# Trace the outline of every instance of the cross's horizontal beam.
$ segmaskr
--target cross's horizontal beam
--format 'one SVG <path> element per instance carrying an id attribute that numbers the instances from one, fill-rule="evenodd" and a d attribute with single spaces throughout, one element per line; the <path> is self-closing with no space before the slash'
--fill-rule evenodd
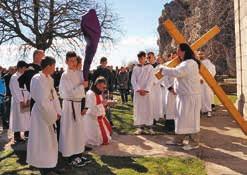
<path id="1" fill-rule="evenodd" d="M 212 39 L 218 34 L 220 33 L 220 28 L 217 26 L 215 26 L 205 34 L 199 39 L 191 45 L 191 49 L 194 51 L 198 50 L 200 48 L 206 44 L 206 43 Z"/>

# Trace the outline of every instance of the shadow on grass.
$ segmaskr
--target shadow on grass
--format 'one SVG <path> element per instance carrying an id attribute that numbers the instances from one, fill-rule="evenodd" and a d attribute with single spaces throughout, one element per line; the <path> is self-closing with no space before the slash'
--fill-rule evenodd
<path id="1" fill-rule="evenodd" d="M 27 175 L 25 174 L 32 175 L 40 175 L 39 169 L 35 168 L 36 167 L 28 166 L 26 163 L 26 151 L 15 150 L 9 154 L 5 157 L 4 161 L 1 162 L 0 167 L 0 174 L 3 175 Z M 57 167 L 58 169 L 66 167 L 66 172 L 62 174 L 67 175 L 115 175 L 108 166 L 107 164 L 100 164 L 101 160 L 96 156 L 97 157 L 93 157 L 90 155 L 85 155 L 93 162 L 84 167 L 78 168 L 68 167 L 61 154 L 59 154 L 58 163 Z"/>
<path id="2" fill-rule="evenodd" d="M 118 169 L 123 169 L 125 168 L 134 170 L 139 173 L 144 173 L 148 172 L 148 169 L 145 167 L 137 163 L 133 158 L 129 157 L 113 157 L 105 156 L 101 156 L 101 159 L 103 162 L 111 167 Z"/>

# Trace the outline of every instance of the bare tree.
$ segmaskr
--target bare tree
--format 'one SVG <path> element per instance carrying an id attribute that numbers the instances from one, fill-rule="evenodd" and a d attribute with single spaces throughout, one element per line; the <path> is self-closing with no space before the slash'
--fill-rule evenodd
<path id="1" fill-rule="evenodd" d="M 102 30 L 102 34 L 101 41 L 104 42 L 108 41 L 112 42 L 114 41 L 113 34 L 115 32 L 120 32 L 118 24 L 118 17 L 110 8 L 108 4 L 104 1 L 101 3 L 97 3 L 93 0 L 0 0 L 0 44 L 13 42 L 22 45 L 25 49 L 32 47 L 45 50 L 49 48 L 56 50 L 56 40 L 67 40 L 72 46 L 77 47 L 81 45 L 79 43 L 84 39 L 81 37 L 80 24 L 81 16 L 91 8 L 95 8 L 99 17 Z"/>

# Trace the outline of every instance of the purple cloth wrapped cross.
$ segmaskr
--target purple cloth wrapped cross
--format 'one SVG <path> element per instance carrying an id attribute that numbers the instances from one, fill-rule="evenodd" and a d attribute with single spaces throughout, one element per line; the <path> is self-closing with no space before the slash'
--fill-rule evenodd
<path id="1" fill-rule="evenodd" d="M 82 31 L 87 44 L 86 46 L 84 63 L 83 68 L 83 73 L 85 82 L 86 81 L 88 81 L 88 77 L 90 66 L 92 62 L 94 56 L 97 50 L 98 45 L 100 37 L 101 37 L 101 27 L 95 10 L 94 9 L 90 9 L 88 13 L 83 16 L 82 15 L 81 25 L 81 29 Z"/>

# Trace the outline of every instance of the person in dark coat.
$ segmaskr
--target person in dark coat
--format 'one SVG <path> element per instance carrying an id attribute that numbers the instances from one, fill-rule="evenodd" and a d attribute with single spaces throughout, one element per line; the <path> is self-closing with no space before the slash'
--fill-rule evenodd
<path id="1" fill-rule="evenodd" d="M 130 66 L 132 67 L 129 68 L 129 72 L 128 75 L 129 73 L 128 86 L 128 91 L 131 97 L 132 102 L 133 102 L 133 98 L 134 94 L 131 82 L 131 78 L 134 66 L 136 65 L 134 64 Z"/>
<path id="2" fill-rule="evenodd" d="M 52 76 L 53 80 L 54 78 L 54 86 L 57 91 L 59 85 L 62 73 L 60 72 L 58 67 L 57 67 L 53 75 Z"/>
<path id="3" fill-rule="evenodd" d="M 106 99 L 111 99 L 114 97 L 112 96 L 113 90 L 113 75 L 111 71 L 107 68 L 107 59 L 106 57 L 102 57 L 100 61 L 100 66 L 94 72 L 92 78 L 93 83 L 95 83 L 96 79 L 101 76 L 105 78 L 107 82 L 107 89 L 104 94 L 103 97 L 108 98 Z M 110 107 L 107 107 L 106 112 L 106 116 L 112 126 L 113 126 L 111 110 Z"/>
<path id="4" fill-rule="evenodd" d="M 111 71 L 107 68 L 107 59 L 106 57 L 102 57 L 100 61 L 100 66 L 96 69 L 98 70 L 94 71 L 92 78 L 93 84 L 99 76 L 103 76 L 106 79 L 107 83 L 107 88 L 111 94 L 113 91 L 113 75 Z"/>
<path id="5" fill-rule="evenodd" d="M 26 86 L 27 89 L 30 93 L 30 88 L 31 80 L 33 76 L 41 71 L 41 69 L 40 64 L 45 55 L 44 51 L 42 50 L 35 50 L 33 54 L 33 63 L 29 64 L 28 69 L 25 73 L 20 76 L 18 80 L 20 87 L 20 88 L 24 88 Z M 32 98 L 30 104 L 30 108 L 31 110 L 34 103 L 33 99 Z"/>
<path id="6" fill-rule="evenodd" d="M 5 74 L 2 78 L 4 80 L 6 88 L 6 92 L 4 100 L 3 113 L 3 120 L 2 118 L 3 123 L 3 127 L 4 129 L 8 129 L 9 127 L 10 109 L 11 107 L 11 98 L 12 96 L 10 91 L 9 84 L 11 77 L 16 71 L 17 70 L 13 67 L 10 67 L 8 71 L 9 72 Z"/>
<path id="7" fill-rule="evenodd" d="M 119 89 L 121 96 L 122 102 L 123 104 L 128 102 L 128 87 L 129 75 L 126 69 L 127 68 L 122 67 L 121 68 L 117 77 L 117 81 L 118 83 Z"/>

